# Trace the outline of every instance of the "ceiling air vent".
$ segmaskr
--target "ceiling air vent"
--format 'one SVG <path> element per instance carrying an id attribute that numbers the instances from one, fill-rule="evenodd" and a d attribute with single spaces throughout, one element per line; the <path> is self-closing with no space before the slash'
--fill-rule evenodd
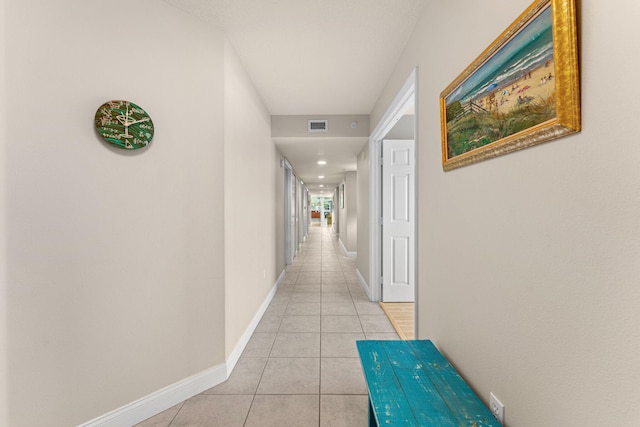
<path id="1" fill-rule="evenodd" d="M 308 132 L 327 132 L 328 130 L 328 120 L 308 120 Z"/>

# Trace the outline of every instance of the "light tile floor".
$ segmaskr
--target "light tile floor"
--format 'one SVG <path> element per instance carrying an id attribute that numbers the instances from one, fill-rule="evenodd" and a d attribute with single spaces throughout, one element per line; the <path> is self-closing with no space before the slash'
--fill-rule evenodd
<path id="1" fill-rule="evenodd" d="M 369 301 L 355 273 L 355 259 L 344 256 L 337 238 L 327 227 L 311 227 L 309 236 L 292 265 L 287 266 L 284 280 L 244 351 L 229 379 L 223 383 L 183 402 L 141 423 L 138 427 L 166 427 L 189 426 L 301 427 L 310 426 L 354 427 L 368 425 L 367 410 L 367 391 L 355 344 L 356 339 L 400 339 L 379 305 Z"/>

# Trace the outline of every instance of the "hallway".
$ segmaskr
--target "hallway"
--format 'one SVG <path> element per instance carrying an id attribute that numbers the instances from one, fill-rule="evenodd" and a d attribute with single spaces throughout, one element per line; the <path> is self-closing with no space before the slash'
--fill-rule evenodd
<path id="1" fill-rule="evenodd" d="M 139 427 L 214 426 L 295 426 L 341 426 L 350 427 L 367 425 L 367 392 L 355 345 L 357 339 L 398 339 L 398 335 L 377 303 L 370 302 L 360 284 L 355 272 L 355 259 L 344 256 L 336 236 L 327 227 L 311 227 L 308 238 L 292 265 L 287 266 L 284 280 L 244 351 L 228 381 L 167 410 L 141 423 Z"/>

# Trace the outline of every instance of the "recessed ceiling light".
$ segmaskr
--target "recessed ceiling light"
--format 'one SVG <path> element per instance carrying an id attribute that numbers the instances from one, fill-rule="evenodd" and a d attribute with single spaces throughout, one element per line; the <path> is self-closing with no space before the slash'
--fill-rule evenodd
<path id="1" fill-rule="evenodd" d="M 318 176 L 319 179 L 324 179 L 325 177 L 321 175 L 322 176 Z"/>
<path id="2" fill-rule="evenodd" d="M 320 160 L 316 163 L 319 165 L 325 165 L 328 163 L 324 160 Z"/>
<path id="3" fill-rule="evenodd" d="M 324 187 L 324 185 L 322 184 L 320 184 L 319 187 Z"/>

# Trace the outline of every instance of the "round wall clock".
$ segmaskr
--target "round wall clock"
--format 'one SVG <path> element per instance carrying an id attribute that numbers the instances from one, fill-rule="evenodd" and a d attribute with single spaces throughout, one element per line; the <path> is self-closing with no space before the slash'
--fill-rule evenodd
<path id="1" fill-rule="evenodd" d="M 152 140 L 154 133 L 154 128 L 153 123 L 150 117 L 142 108 L 131 102 L 123 100 L 113 100 L 105 103 L 98 108 L 95 115 L 95 125 L 98 133 L 108 142 L 120 148 L 132 150 L 146 147 Z"/>

